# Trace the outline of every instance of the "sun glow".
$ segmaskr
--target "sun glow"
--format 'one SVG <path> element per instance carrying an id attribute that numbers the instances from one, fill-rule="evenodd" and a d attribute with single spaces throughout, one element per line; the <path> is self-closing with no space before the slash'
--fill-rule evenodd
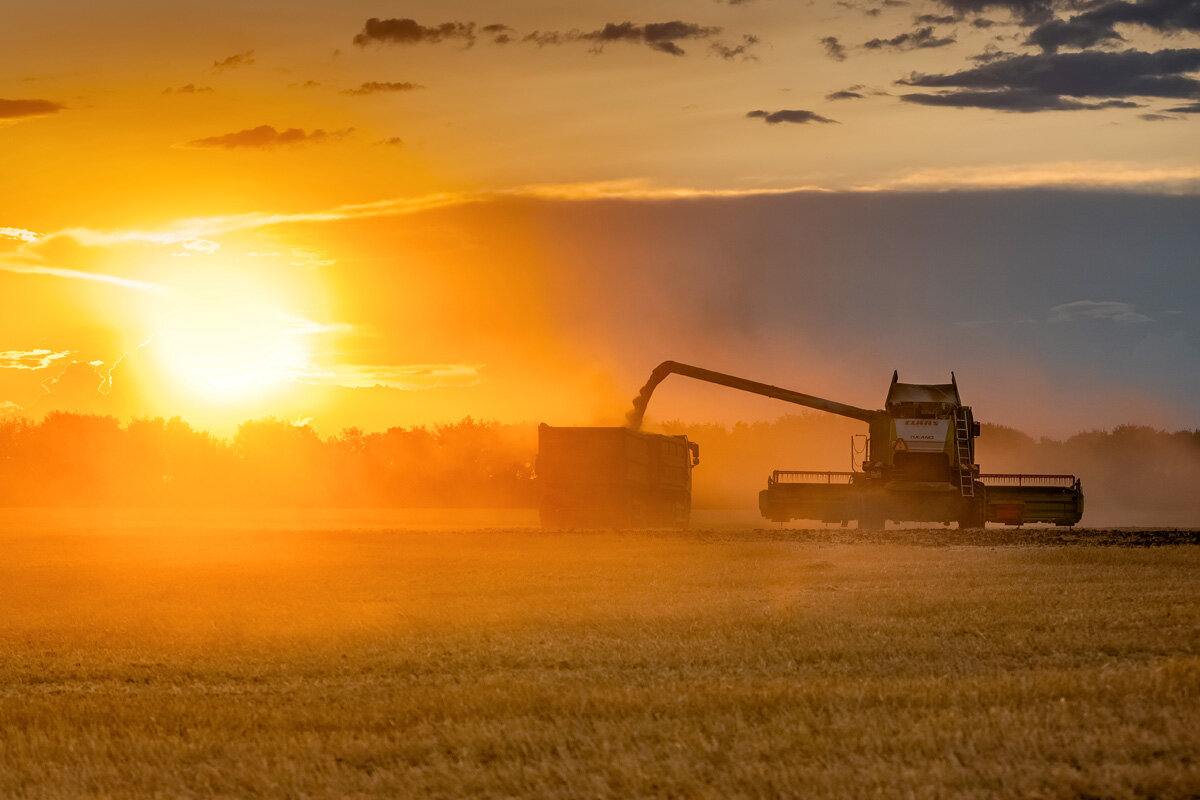
<path id="1" fill-rule="evenodd" d="M 317 324 L 283 310 L 279 301 L 268 293 L 246 287 L 210 286 L 202 288 L 192 287 L 171 292 L 159 311 L 156 335 L 167 370 L 188 389 L 214 402 L 234 402 L 259 396 L 284 386 L 308 370 L 311 356 L 310 339 Z"/>

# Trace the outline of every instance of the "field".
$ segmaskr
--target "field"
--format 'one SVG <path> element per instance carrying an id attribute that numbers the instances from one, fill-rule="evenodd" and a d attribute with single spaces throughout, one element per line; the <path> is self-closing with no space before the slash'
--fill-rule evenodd
<path id="1" fill-rule="evenodd" d="M 0 522 L 0 797 L 413 797 L 418 796 L 661 797 L 880 796 L 1186 797 L 1200 794 L 1200 541 L 1194 532 L 894 531 L 862 538 L 853 532 L 719 529 L 681 533 L 550 533 L 537 530 L 399 521 L 366 513 L 280 518 L 241 516 L 9 511 Z"/>

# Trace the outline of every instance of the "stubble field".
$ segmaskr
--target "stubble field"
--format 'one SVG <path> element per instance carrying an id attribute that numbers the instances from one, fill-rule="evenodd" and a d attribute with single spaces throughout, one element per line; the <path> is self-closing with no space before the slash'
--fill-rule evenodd
<path id="1" fill-rule="evenodd" d="M 295 524 L 187 513 L 182 520 L 97 512 L 5 514 L 0 528 L 0 797 L 396 797 L 435 796 L 637 797 L 903 796 L 1184 797 L 1200 793 L 1200 539 L 1195 532 L 889 532 L 868 537 L 837 531 L 550 532 L 441 526 L 395 530 L 387 520 L 311 516 Z"/>

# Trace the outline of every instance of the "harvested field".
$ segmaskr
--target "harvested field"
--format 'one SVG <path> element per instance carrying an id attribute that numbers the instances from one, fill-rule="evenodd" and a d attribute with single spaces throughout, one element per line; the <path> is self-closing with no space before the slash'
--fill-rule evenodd
<path id="1" fill-rule="evenodd" d="M 197 515 L 184 523 L 97 511 L 89 514 L 10 513 L 0 534 L 0 797 L 85 797 L 710 796 L 901 796 L 1182 797 L 1200 795 L 1200 542 L 1197 531 L 922 530 L 859 534 L 855 531 L 739 530 L 557 533 L 514 529 L 395 529 L 382 517 L 283 521 Z"/>

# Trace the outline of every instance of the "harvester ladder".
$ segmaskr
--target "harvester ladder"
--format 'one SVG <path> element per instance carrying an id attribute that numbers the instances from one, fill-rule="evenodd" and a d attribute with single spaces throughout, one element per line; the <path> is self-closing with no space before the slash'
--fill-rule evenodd
<path id="1" fill-rule="evenodd" d="M 955 413 L 955 447 L 958 466 L 960 492 L 963 497 L 974 497 L 974 467 L 971 457 L 971 430 L 966 414 L 959 408 Z"/>

